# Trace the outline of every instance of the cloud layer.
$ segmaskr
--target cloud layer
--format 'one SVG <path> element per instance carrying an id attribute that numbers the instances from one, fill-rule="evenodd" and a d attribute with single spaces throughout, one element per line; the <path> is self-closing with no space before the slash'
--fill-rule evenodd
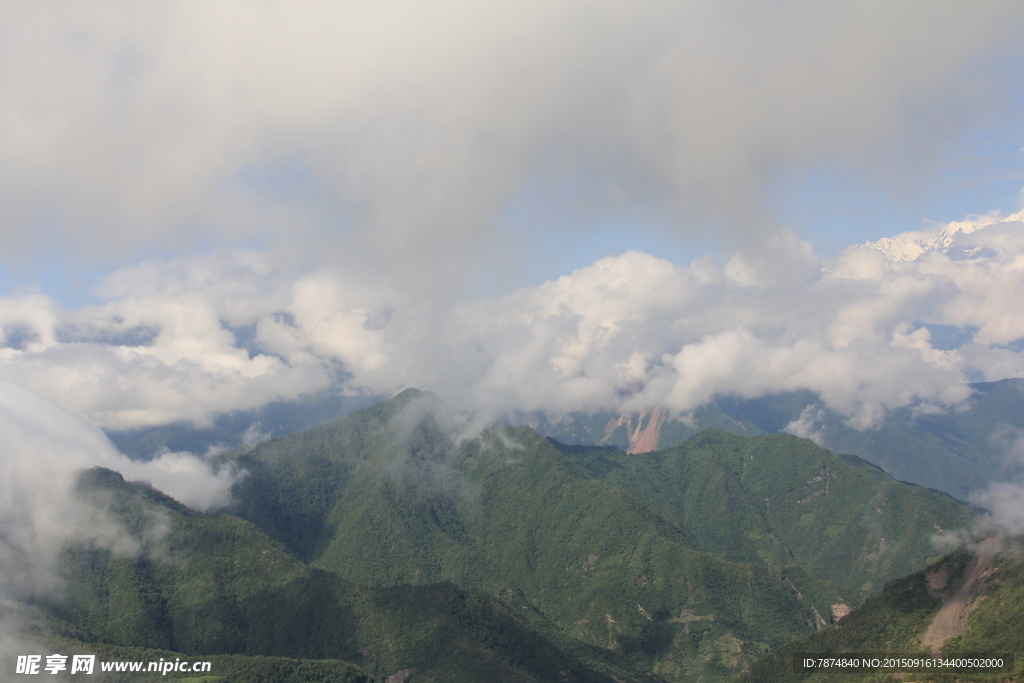
<path id="1" fill-rule="evenodd" d="M 191 506 L 203 510 L 225 504 L 237 474 L 229 469 L 214 473 L 205 462 L 187 454 L 166 453 L 147 463 L 132 462 L 116 451 L 101 430 L 49 400 L 18 385 L 0 379 L 0 432 L 5 436 L 0 451 L 0 601 L 59 590 L 61 584 L 57 574 L 57 558 L 65 541 L 94 544 L 127 554 L 139 551 L 133 539 L 117 524 L 73 495 L 76 478 L 83 469 L 100 466 L 121 472 L 128 480 L 144 480 Z"/>
<path id="2" fill-rule="evenodd" d="M 106 302 L 67 312 L 39 293 L 0 299 L 0 326 L 6 346 L 0 351 L 0 375 L 49 397 L 103 427 L 126 428 L 185 420 L 205 425 L 215 413 L 251 408 L 333 386 L 352 393 L 389 394 L 411 385 L 433 390 L 455 405 L 495 415 L 515 410 L 632 410 L 660 406 L 683 413 L 721 395 L 752 396 L 808 388 L 859 429 L 874 426 L 888 408 L 913 405 L 926 410 L 954 406 L 969 396 L 968 380 L 1023 376 L 1024 225 L 1019 214 L 1005 219 L 989 215 L 844 250 L 835 260 L 821 260 L 807 243 L 782 230 L 756 248 L 680 266 L 637 251 L 604 258 L 569 275 L 496 298 L 480 298 L 452 306 L 430 305 L 331 269 L 294 272 L 265 253 L 223 251 L 203 256 L 146 262 L 110 273 L 100 291 Z M 931 330 L 957 329 L 967 341 L 954 348 L 933 342 Z"/>
<path id="3" fill-rule="evenodd" d="M 0 300 L 0 376 L 39 392 L 102 427 L 126 428 L 185 420 L 206 425 L 213 416 L 340 385 L 345 391 L 386 394 L 410 385 L 434 389 L 455 404 L 496 414 L 509 410 L 628 409 L 659 405 L 683 412 L 722 393 L 750 396 L 793 388 L 811 388 L 858 427 L 874 424 L 886 408 L 911 404 L 947 406 L 963 400 L 965 379 L 1021 375 L 1017 222 L 952 230 L 937 243 L 853 247 L 830 262 L 769 220 L 772 184 L 810 169 L 839 169 L 898 193 L 933 178 L 948 142 L 972 123 L 1005 112 L 1000 93 L 1022 64 L 1018 46 L 1024 11 L 1019 3 L 774 3 L 769 9 L 728 2 L 469 2 L 252 3 L 15 3 L 0 37 L 0 252 L 11 261 L 60 249 L 73 268 L 91 260 L 110 272 L 96 294 L 99 304 L 66 311 L 43 292 L 17 293 Z M 637 251 L 610 256 L 556 280 L 494 298 L 466 299 L 466 283 L 480 283 L 542 245 L 553 215 L 568 234 L 583 225 L 622 215 L 678 233 L 727 225 L 733 253 L 680 266 Z M 934 343 L 924 323 L 960 330 L 974 341 L 954 349 Z M 180 254 L 145 261 L 138 253 Z"/>
<path id="4" fill-rule="evenodd" d="M 255 240 L 314 263 L 332 262 L 399 284 L 411 295 L 436 294 L 472 278 L 531 234 L 530 220 L 508 223 L 510 205 L 562 209 L 567 220 L 619 211 L 645 214 L 677 232 L 689 225 L 727 225 L 747 235 L 765 225 L 768 191 L 779 176 L 818 167 L 851 170 L 896 193 L 931 180 L 949 140 L 969 122 L 1000 110 L 1001 74 L 1013 72 L 1024 11 L 1018 2 L 784 3 L 761 7 L 728 2 L 430 2 L 204 2 L 67 4 L 52 2 L 13 3 L 0 39 L 0 213 L 7 259 L 61 245 L 78 259 L 89 255 L 108 265 L 140 251 Z"/>

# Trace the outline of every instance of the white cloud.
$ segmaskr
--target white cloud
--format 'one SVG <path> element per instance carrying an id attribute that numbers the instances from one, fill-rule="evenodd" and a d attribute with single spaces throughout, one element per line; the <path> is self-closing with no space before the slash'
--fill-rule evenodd
<path id="1" fill-rule="evenodd" d="M 0 323 L 7 338 L 21 338 L 20 347 L 0 349 L 0 375 L 48 396 L 103 427 L 129 427 L 189 420 L 205 425 L 213 414 L 289 399 L 340 381 L 347 391 L 386 394 L 410 385 L 434 390 L 454 404 L 493 415 L 510 410 L 636 410 L 659 405 L 682 413 L 724 394 L 751 397 L 779 391 L 810 389 L 858 429 L 875 425 L 889 408 L 908 406 L 928 410 L 960 404 L 969 394 L 967 376 L 992 380 L 1024 375 L 1024 355 L 1008 344 L 1024 336 L 1017 311 L 1024 310 L 1024 226 L 1015 215 L 939 241 L 910 259 L 889 259 L 879 248 L 855 246 L 824 262 L 806 244 L 783 231 L 760 247 L 719 260 L 704 257 L 682 267 L 637 251 L 604 258 L 567 276 L 497 298 L 480 298 L 452 306 L 429 304 L 368 284 L 350 274 L 322 269 L 297 273 L 260 253 L 226 252 L 168 261 L 151 261 L 111 274 L 104 288 L 108 302 L 67 313 L 38 294 L 0 300 Z M 935 348 L 925 323 L 978 329 L 972 341 L 956 349 Z"/>
<path id="2" fill-rule="evenodd" d="M 283 309 L 288 300 L 274 296 L 285 287 L 274 288 L 274 273 L 254 254 L 243 252 L 224 257 L 210 256 L 164 263 L 148 262 L 112 273 L 98 292 L 112 299 L 106 304 L 63 313 L 53 302 L 38 294 L 0 299 L 0 327 L 21 333 L 28 341 L 17 348 L 0 348 L 1 375 L 49 396 L 101 426 L 122 428 L 187 420 L 204 425 L 211 414 L 222 410 L 252 408 L 277 399 L 287 399 L 328 385 L 328 367 L 304 351 L 296 351 L 283 358 L 268 352 L 252 353 L 237 344 L 245 330 L 231 331 Z"/>
<path id="3" fill-rule="evenodd" d="M 816 428 L 817 424 L 822 421 L 827 417 L 827 412 L 812 405 L 807 405 L 796 420 L 791 421 L 784 427 L 782 431 L 790 433 L 800 437 L 809 439 L 819 445 L 824 445 L 824 433 L 821 427 Z"/>
<path id="4" fill-rule="evenodd" d="M 827 264 L 789 232 L 765 228 L 765 197 L 780 175 L 833 165 L 872 177 L 929 178 L 947 142 L 1001 90 L 979 74 L 999 59 L 1015 59 L 1024 9 L 1018 3 L 950 4 L 935 12 L 932 3 L 785 3 L 762 9 L 722 2 L 623 4 L 571 2 L 124 3 L 13 3 L 0 39 L 0 251 L 11 260 L 60 247 L 75 265 L 90 254 L 102 263 L 118 263 L 138 250 L 257 242 L 264 248 L 146 261 L 112 272 L 96 292 L 105 303 L 67 312 L 43 293 L 22 293 L 0 299 L 0 376 L 29 387 L 103 427 L 126 428 L 184 420 L 206 425 L 213 414 L 294 398 L 341 381 L 349 390 L 388 393 L 412 384 L 435 389 L 458 405 L 488 410 L 626 408 L 662 403 L 681 412 L 720 393 L 750 394 L 809 387 L 858 425 L 870 425 L 889 407 L 924 401 L 944 405 L 963 399 L 965 370 L 991 378 L 1023 374 L 1020 354 L 1003 346 L 1022 336 L 1019 230 L 994 215 L 899 238 L 901 261 L 869 247 L 852 248 Z M 559 279 L 496 298 L 456 303 L 460 285 L 540 242 L 542 228 L 508 227 L 509 208 L 541 194 L 565 217 L 641 213 L 666 226 L 706 225 L 699 215 L 742 231 L 742 248 L 721 262 L 708 258 L 681 267 L 636 251 L 606 258 Z M 936 350 L 918 321 L 978 329 L 973 343 L 954 351 Z"/>
<path id="5" fill-rule="evenodd" d="M 108 466 L 120 472 L 130 481 L 144 481 L 192 508 L 206 510 L 222 508 L 230 502 L 230 489 L 243 474 L 229 465 L 214 471 L 208 463 L 194 454 L 186 452 L 165 452 L 143 463 L 123 459 L 116 467 Z"/>
<path id="6" fill-rule="evenodd" d="M 1023 11 L 1017 2 L 947 3 L 938 11 L 931 2 L 774 3 L 763 7 L 727 2 L 594 3 L 590 2 L 354 2 L 253 3 L 249 2 L 104 3 L 8 2 L 0 57 L 0 200 L 4 254 L 13 261 L 30 249 L 66 248 L 75 261 L 89 254 L 107 264 L 154 245 L 171 248 L 256 239 L 315 261 L 386 276 L 414 294 L 431 293 L 473 277 L 492 247 L 506 207 L 540 185 L 587 215 L 610 209 L 650 212 L 683 231 L 681 216 L 709 216 L 749 231 L 761 229 L 766 193 L 780 175 L 822 165 L 856 169 L 890 187 L 892 177 L 930 179 L 947 142 L 978 112 L 998 109 L 999 84 L 983 77 L 985 65 L 1016 56 Z M 732 275 L 747 277 L 737 261 Z"/>
<path id="7" fill-rule="evenodd" d="M 261 432 L 261 423 L 257 422 L 250 425 L 244 432 L 242 436 L 242 444 L 243 448 L 250 450 L 259 444 L 269 440 L 272 435 L 268 432 Z"/>
<path id="8" fill-rule="evenodd" d="M 64 542 L 73 541 L 96 544 L 129 554 L 138 550 L 133 540 L 112 520 L 78 501 L 72 491 L 78 474 L 85 468 L 100 466 L 119 471 L 129 480 L 145 480 L 189 505 L 202 510 L 224 504 L 238 473 L 226 468 L 214 473 L 204 461 L 187 454 L 166 454 L 148 463 L 133 462 L 117 452 L 101 430 L 49 400 L 16 384 L 0 380 L 0 431 L 5 437 L 0 449 L 0 594 L 16 597 L 57 590 L 60 586 L 55 563 Z"/>

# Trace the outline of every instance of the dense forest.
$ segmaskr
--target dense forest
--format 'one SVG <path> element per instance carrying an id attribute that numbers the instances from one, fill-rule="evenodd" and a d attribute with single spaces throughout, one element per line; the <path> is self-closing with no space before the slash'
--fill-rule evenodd
<path id="1" fill-rule="evenodd" d="M 792 435 L 741 436 L 708 428 L 669 449 L 629 455 L 614 447 L 569 446 L 526 427 L 495 426 L 475 432 L 431 394 L 408 389 L 397 397 L 316 427 L 219 455 L 217 461 L 244 469 L 230 507 L 215 514 L 195 512 L 145 484 L 126 482 L 119 474 L 98 468 L 82 475 L 77 496 L 106 513 L 136 542 L 134 555 L 88 546 L 68 546 L 61 557 L 68 591 L 61 599 L 39 599 L 36 635 L 70 651 L 137 652 L 140 659 L 209 655 L 216 664 L 211 681 L 316 680 L 727 681 L 789 642 L 858 622 L 882 585 L 939 559 L 930 541 L 936 531 L 967 527 L 976 513 L 950 496 L 900 482 L 858 457 L 838 455 Z"/>

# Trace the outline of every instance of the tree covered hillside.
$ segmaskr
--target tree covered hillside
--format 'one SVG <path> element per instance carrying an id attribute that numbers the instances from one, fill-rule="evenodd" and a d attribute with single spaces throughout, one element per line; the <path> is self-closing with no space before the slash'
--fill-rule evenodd
<path id="1" fill-rule="evenodd" d="M 622 653 L 638 665 L 672 680 L 724 680 L 756 656 L 830 622 L 835 609 L 858 601 L 865 579 L 841 588 L 809 572 L 795 561 L 797 552 L 818 557 L 794 536 L 790 553 L 759 554 L 775 542 L 767 537 L 751 541 L 754 552 L 745 558 L 726 547 L 737 539 L 724 536 L 718 548 L 711 541 L 715 534 L 672 511 L 694 495 L 680 478 L 676 501 L 647 499 L 638 491 L 598 478 L 583 455 L 570 459 L 531 429 L 502 427 L 477 433 L 429 394 L 408 390 L 394 399 L 360 411 L 338 421 L 224 456 L 250 473 L 237 488 L 235 513 L 255 523 L 301 559 L 360 584 L 380 587 L 448 581 L 532 608 L 580 641 Z M 945 524 L 969 516 L 955 501 L 921 490 L 905 495 L 898 486 L 894 504 L 878 498 L 881 522 L 850 531 L 880 491 L 867 485 L 803 508 L 817 514 L 806 527 L 838 539 L 849 532 L 863 547 L 876 527 L 881 528 L 900 562 L 921 567 L 927 558 L 926 541 L 905 539 L 900 533 L 932 535 L 931 516 Z M 817 498 L 806 471 L 821 449 L 778 475 L 778 486 L 789 476 L 792 490 L 808 488 L 807 498 Z M 747 532 L 760 523 L 771 534 L 775 525 L 793 523 L 792 535 L 803 533 L 783 500 L 780 514 L 745 519 Z M 822 482 L 860 482 L 860 467 L 892 481 L 866 464 L 843 463 Z M 864 560 L 867 574 L 897 570 L 882 547 L 881 561 Z M 831 506 L 856 499 L 856 512 L 829 521 Z M 819 569 L 844 562 L 847 557 L 821 558 Z M 752 488 L 743 498 L 753 500 L 761 492 Z M 808 446 L 793 438 L 797 452 Z"/>
<path id="2" fill-rule="evenodd" d="M 225 662 L 234 680 L 255 681 L 260 671 L 286 672 L 285 680 L 299 681 L 304 669 L 313 679 L 330 674 L 332 680 L 380 680 L 399 671 L 413 672 L 419 681 L 581 681 L 646 680 L 616 664 L 614 654 L 564 638 L 538 615 L 480 593 L 463 590 L 449 582 L 375 589 L 357 586 L 334 573 L 306 566 L 250 523 L 233 516 L 195 513 L 143 485 L 125 483 L 120 475 L 106 470 L 91 470 L 80 488 L 82 495 L 117 521 L 142 549 L 133 556 L 88 546 L 69 546 L 62 557 L 67 591 L 60 599 L 38 602 L 56 622 L 50 632 L 76 641 L 85 652 L 92 643 L 177 653 L 186 656 L 239 655 L 243 658 Z M 311 660 L 305 664 L 288 665 L 281 658 Z"/>
<path id="3" fill-rule="evenodd" d="M 792 435 L 745 437 L 710 428 L 669 450 L 629 455 L 615 448 L 566 446 L 525 427 L 480 427 L 471 416 L 451 412 L 433 395 L 409 389 L 395 398 L 314 428 L 216 456 L 246 471 L 235 487 L 233 506 L 220 514 L 196 513 L 146 485 L 126 483 L 117 473 L 95 469 L 84 476 L 78 495 L 112 519 L 140 550 L 132 555 L 92 546 L 68 546 L 62 558 L 68 590 L 64 598 L 39 602 L 51 619 L 46 637 L 81 646 L 221 657 L 224 681 L 379 680 L 394 675 L 416 681 L 727 681 L 772 650 L 833 624 L 884 581 L 928 564 L 934 532 L 968 524 L 969 509 L 947 496 L 898 482 L 858 457 L 838 456 Z"/>
<path id="4" fill-rule="evenodd" d="M 865 597 L 874 593 L 887 581 L 916 570 L 938 557 L 930 538 L 937 532 L 967 527 L 973 514 L 966 506 L 945 495 L 896 481 L 877 467 L 857 457 L 838 455 L 790 434 L 745 437 L 717 430 L 707 430 L 670 449 L 646 454 L 627 455 L 614 448 L 572 447 L 552 442 L 574 462 L 599 479 L 634 495 L 688 535 L 699 549 L 732 561 L 759 563 L 768 566 L 796 563 L 815 577 L 830 581 L 852 596 Z"/>
<path id="5" fill-rule="evenodd" d="M 836 625 L 804 638 L 798 639 L 755 663 L 735 683 L 806 683 L 830 681 L 853 683 L 873 683 L 892 680 L 949 683 L 968 681 L 1009 683 L 1022 680 L 1024 672 L 1024 557 L 1017 542 L 1006 539 L 990 539 L 969 549 L 957 550 L 924 569 L 889 583 L 883 590 Z M 954 674 L 901 672 L 874 673 L 794 672 L 793 653 L 808 653 L 825 656 L 847 653 L 869 653 L 918 654 L 925 657 L 941 654 L 947 656 L 1013 654 L 1016 660 L 1012 672 L 985 675 L 975 672 Z"/>

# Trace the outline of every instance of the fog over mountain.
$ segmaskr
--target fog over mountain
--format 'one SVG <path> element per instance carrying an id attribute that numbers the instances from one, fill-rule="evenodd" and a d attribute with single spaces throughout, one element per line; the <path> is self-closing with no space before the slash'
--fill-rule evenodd
<path id="1" fill-rule="evenodd" d="M 77 479 L 84 469 L 100 466 L 118 470 L 133 480 L 145 481 L 199 510 L 216 509 L 228 502 L 230 487 L 243 475 L 231 466 L 214 471 L 206 461 L 189 453 L 165 453 L 149 462 L 133 462 L 117 451 L 101 430 L 46 398 L 12 383 L 0 379 L 0 433 L 4 434 L 0 459 L 0 657 L 23 653 L 35 647 L 14 632 L 35 616 L 19 601 L 55 598 L 64 594 L 65 580 L 58 567 L 63 546 L 70 542 L 108 550 L 121 557 L 135 557 L 142 551 L 139 542 L 100 505 L 74 494 Z M 136 521 L 154 537 L 166 533 L 167 522 L 159 516 Z"/>

